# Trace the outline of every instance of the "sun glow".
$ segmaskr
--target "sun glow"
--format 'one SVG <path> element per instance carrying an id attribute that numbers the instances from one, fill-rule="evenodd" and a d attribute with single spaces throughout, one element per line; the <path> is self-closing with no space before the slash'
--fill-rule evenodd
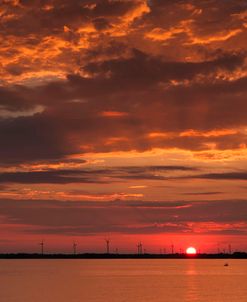
<path id="1" fill-rule="evenodd" d="M 198 253 L 197 252 L 195 248 L 193 247 L 188 247 L 186 250 L 186 254 L 190 255 L 194 255 Z"/>

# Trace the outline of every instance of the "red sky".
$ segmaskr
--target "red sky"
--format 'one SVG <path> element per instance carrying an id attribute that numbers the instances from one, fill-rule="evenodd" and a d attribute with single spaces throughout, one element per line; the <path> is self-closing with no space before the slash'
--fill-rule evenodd
<path id="1" fill-rule="evenodd" d="M 147 250 L 156 252 L 163 248 L 169 250 L 172 242 L 177 250 L 192 245 L 204 251 L 224 250 L 230 242 L 234 250 L 246 249 L 247 223 L 247 61 L 246 57 L 247 27 L 247 4 L 245 0 L 164 0 L 65 0 L 3 0 L 0 4 L 0 63 L 0 251 L 37 251 L 39 241 L 44 240 L 47 251 L 71 251 L 73 241 L 77 241 L 80 251 L 104 251 L 104 238 L 111 238 L 111 249 L 118 247 L 122 251 L 136 251 L 136 245 L 141 239 Z"/>

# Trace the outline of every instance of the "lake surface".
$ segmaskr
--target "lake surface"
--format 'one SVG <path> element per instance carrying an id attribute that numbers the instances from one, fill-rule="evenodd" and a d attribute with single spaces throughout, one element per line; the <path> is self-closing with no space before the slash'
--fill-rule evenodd
<path id="1" fill-rule="evenodd" d="M 225 260 L 201 260 L 197 259 L 181 260 L 136 260 L 131 260 L 0 260 L 0 302 L 7 302 L 156 302 L 199 301 L 216 302 L 220 301 L 239 302 L 247 302 L 247 260 L 228 260 L 229 266 L 224 268 Z"/>

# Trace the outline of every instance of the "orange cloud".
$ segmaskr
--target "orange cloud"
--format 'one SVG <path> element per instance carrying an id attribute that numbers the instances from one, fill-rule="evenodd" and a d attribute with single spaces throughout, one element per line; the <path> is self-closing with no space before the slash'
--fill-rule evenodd
<path id="1" fill-rule="evenodd" d="M 191 32 L 189 32 L 190 37 L 191 41 L 185 44 L 209 44 L 215 42 L 220 42 L 225 41 L 241 33 L 242 31 L 242 29 L 232 29 L 234 30 L 220 32 L 220 33 L 209 35 L 211 36 L 203 37 L 196 36 Z"/>
<path id="2" fill-rule="evenodd" d="M 145 34 L 145 37 L 152 40 L 157 41 L 165 41 L 174 38 L 176 35 L 184 32 L 184 29 L 182 28 L 178 28 L 174 27 L 176 28 L 172 28 L 168 30 L 167 30 L 160 28 L 155 28 L 149 32 Z"/>
<path id="3" fill-rule="evenodd" d="M 196 152 L 193 153 L 194 158 L 203 161 L 209 161 L 207 162 L 214 161 L 237 161 L 235 162 L 246 160 L 247 153 L 247 149 L 245 145 L 241 146 L 239 146 L 239 148 L 232 150 L 231 149 L 225 150 L 219 150 L 215 149 L 211 150 Z"/>
<path id="4" fill-rule="evenodd" d="M 198 222 L 194 223 L 188 223 L 188 225 L 192 228 L 194 233 L 205 233 L 205 229 L 206 230 L 210 232 L 220 232 L 231 229 L 233 230 L 233 229 L 237 231 L 240 230 L 246 231 L 247 229 L 247 223 L 245 222 L 229 223 L 225 223 L 207 222 Z"/>
<path id="5" fill-rule="evenodd" d="M 104 111 L 100 113 L 101 116 L 111 118 L 118 118 L 127 116 L 128 114 L 127 112 L 111 111 Z"/>
<path id="6" fill-rule="evenodd" d="M 20 188 L 13 192 L 10 190 L 0 192 L 0 198 L 4 198 L 16 200 L 26 200 L 24 199 L 38 200 L 42 199 L 47 200 L 53 200 L 66 201 L 70 200 L 75 201 L 105 201 L 126 200 L 141 199 L 144 195 L 141 193 L 126 193 L 122 192 L 116 193 L 110 193 L 106 194 L 102 193 L 97 194 L 97 193 L 79 193 L 71 191 L 65 192 L 67 191 L 60 191 L 55 189 L 47 189 L 45 190 L 41 188 L 40 189 L 28 188 Z"/>
<path id="7" fill-rule="evenodd" d="M 227 129 L 206 131 L 206 132 L 194 130 L 190 129 L 192 130 L 185 131 L 180 133 L 179 136 L 182 137 L 218 137 L 222 136 L 233 135 L 238 133 L 238 131 L 233 129 Z"/>
<path id="8" fill-rule="evenodd" d="M 203 44 L 209 44 L 215 42 L 223 42 L 239 34 L 243 31 L 241 28 L 232 29 L 228 30 L 224 30 L 217 33 L 214 32 L 204 36 L 198 35 L 196 31 L 195 19 L 188 19 L 179 21 L 177 25 L 168 29 L 164 29 L 159 27 L 153 29 L 149 32 L 145 33 L 145 37 L 152 40 L 157 41 L 165 41 L 176 37 L 176 35 L 183 33 L 187 35 L 187 41 L 183 43 L 186 45 Z M 199 15 L 201 12 L 199 10 Z"/>
<path id="9" fill-rule="evenodd" d="M 170 133 L 158 132 L 152 132 L 148 134 L 148 137 L 151 138 L 166 138 L 171 137 L 171 134 Z"/>
<path id="10" fill-rule="evenodd" d="M 107 140 L 105 143 L 105 145 L 120 144 L 118 143 L 124 142 L 128 142 L 128 138 L 126 137 L 112 137 L 108 139 Z"/>
<path id="11" fill-rule="evenodd" d="M 128 187 L 131 189 L 140 189 L 145 188 L 148 186 L 144 185 L 133 185 Z"/>
<path id="12" fill-rule="evenodd" d="M 123 18 L 124 21 L 128 23 L 129 23 L 133 22 L 136 18 L 140 18 L 141 16 L 150 12 L 150 9 L 148 5 L 146 0 L 142 0 L 140 1 L 138 0 L 137 2 L 137 6 L 135 7 L 124 15 Z"/>

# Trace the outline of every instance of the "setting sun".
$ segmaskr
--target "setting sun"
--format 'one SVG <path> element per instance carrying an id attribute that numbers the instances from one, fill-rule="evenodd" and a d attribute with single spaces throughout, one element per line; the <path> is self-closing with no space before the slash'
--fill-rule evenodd
<path id="1" fill-rule="evenodd" d="M 186 249 L 186 254 L 193 255 L 195 255 L 197 252 L 195 248 L 194 247 L 190 247 Z"/>

